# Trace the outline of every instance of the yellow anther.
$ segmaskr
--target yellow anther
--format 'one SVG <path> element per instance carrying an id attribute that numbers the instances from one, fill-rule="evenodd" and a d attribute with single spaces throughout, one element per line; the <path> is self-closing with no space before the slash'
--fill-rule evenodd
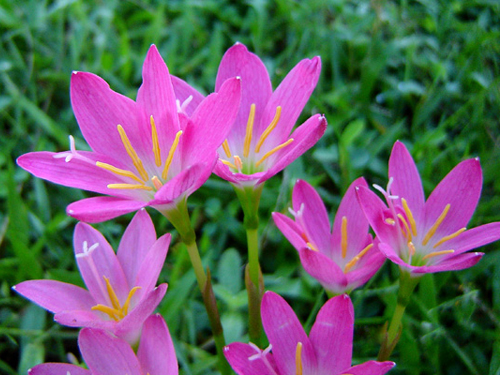
<path id="1" fill-rule="evenodd" d="M 412 234 L 409 227 L 407 222 L 403 215 L 401 214 L 397 214 L 397 216 L 402 222 L 405 228 L 406 232 L 403 232 L 403 236 L 404 234 L 408 239 L 410 242 L 412 239 Z"/>
<path id="2" fill-rule="evenodd" d="M 417 236 L 417 232 L 416 223 L 414 219 L 413 215 L 408 205 L 406 200 L 403 197 L 401 200 L 406 215 L 409 221 L 410 226 L 412 231 L 413 236 Z"/>
<path id="3" fill-rule="evenodd" d="M 343 215 L 342 219 L 341 228 L 341 254 L 343 259 L 345 259 L 347 255 L 347 248 L 348 244 L 347 239 L 347 217 Z"/>
<path id="4" fill-rule="evenodd" d="M 344 273 L 345 273 L 349 272 L 352 267 L 357 264 L 362 257 L 374 246 L 373 243 L 372 243 L 367 246 L 350 261 L 345 265 L 344 269 Z"/>
<path id="5" fill-rule="evenodd" d="M 136 152 L 132 146 L 127 136 L 125 131 L 121 125 L 117 125 L 117 129 L 120 135 L 123 144 L 134 165 L 144 181 L 149 180 L 148 174 L 144 168 L 142 162 L 138 156 Z"/>
<path id="6" fill-rule="evenodd" d="M 133 172 L 115 167 L 109 164 L 97 161 L 95 165 L 113 173 L 117 174 L 117 175 L 130 178 L 136 181 L 141 184 L 144 184 L 144 181 L 137 177 Z"/>
<path id="7" fill-rule="evenodd" d="M 279 150 L 287 146 L 295 140 L 292 138 L 291 138 L 282 144 L 267 152 L 255 165 L 257 167 L 266 159 L 273 154 Z"/>
<path id="8" fill-rule="evenodd" d="M 236 168 L 240 173 L 243 167 L 243 164 L 241 158 L 237 155 L 236 155 L 232 158 L 234 159 L 234 163 L 236 167 Z"/>
<path id="9" fill-rule="evenodd" d="M 246 132 L 244 140 L 244 151 L 243 155 L 245 158 L 248 157 L 250 149 L 252 137 L 254 121 L 255 117 L 255 104 L 251 104 L 250 110 L 246 128 Z"/>
<path id="10" fill-rule="evenodd" d="M 224 160 L 220 159 L 221 162 L 226 165 L 236 170 L 237 168 L 234 164 L 226 160 Z"/>
<path id="11" fill-rule="evenodd" d="M 163 180 L 166 180 L 168 176 L 168 172 L 173 159 L 174 154 L 176 149 L 177 148 L 179 143 L 179 139 L 183 132 L 179 130 L 176 134 L 175 138 L 169 151 L 168 155 L 162 175 Z"/>
<path id="12" fill-rule="evenodd" d="M 116 309 L 114 309 L 108 306 L 100 304 L 94 306 L 90 309 L 93 310 L 100 311 L 107 314 L 110 318 L 116 321 L 122 320 L 124 316 L 123 316 L 122 312 Z"/>
<path id="13" fill-rule="evenodd" d="M 160 190 L 163 185 L 163 184 L 157 176 L 153 176 L 151 180 L 156 189 L 156 190 Z"/>
<path id="14" fill-rule="evenodd" d="M 307 242 L 306 244 L 309 249 L 310 249 L 317 252 L 319 251 L 311 242 Z"/>
<path id="15" fill-rule="evenodd" d="M 157 131 L 154 120 L 153 116 L 151 114 L 150 118 L 150 122 L 152 131 L 152 136 L 153 150 L 155 157 L 155 162 L 156 166 L 160 167 L 161 165 L 161 154 L 158 137 Z"/>
<path id="16" fill-rule="evenodd" d="M 121 310 L 125 316 L 126 315 L 128 314 L 128 309 L 130 305 L 130 302 L 133 296 L 137 290 L 141 289 L 141 287 L 139 286 L 135 286 L 137 287 L 132 288 L 129 293 L 125 302 Z"/>
<path id="17" fill-rule="evenodd" d="M 390 225 L 395 225 L 395 220 L 391 218 L 387 218 L 386 220 L 385 218 L 385 222 Z"/>
<path id="18" fill-rule="evenodd" d="M 227 139 L 222 143 L 222 145 L 223 149 L 227 157 L 229 158 L 231 157 L 231 153 L 229 147 L 229 145 Z"/>
<path id="19" fill-rule="evenodd" d="M 150 191 L 155 190 L 151 187 L 146 185 L 128 184 L 109 184 L 106 186 L 110 189 L 126 189 L 130 190 L 137 189 Z"/>
<path id="20" fill-rule="evenodd" d="M 296 371 L 296 375 L 302 375 L 303 371 L 302 366 L 302 360 L 301 356 L 302 348 L 303 344 L 300 342 L 298 342 L 296 348 L 295 359 Z"/>
<path id="21" fill-rule="evenodd" d="M 450 208 L 450 204 L 447 204 L 442 212 L 436 221 L 426 234 L 422 242 L 422 245 L 426 245 L 430 239 L 435 233 L 441 223 L 442 223 L 446 216 Z"/>
<path id="22" fill-rule="evenodd" d="M 123 306 L 121 306 L 118 298 L 107 277 L 103 276 L 106 283 L 106 287 L 109 298 L 113 308 L 105 305 L 99 304 L 90 309 L 95 310 L 108 314 L 109 317 L 116 321 L 123 319 L 127 315 L 131 300 L 133 296 L 141 287 L 137 286 L 131 289 Z"/>
<path id="23" fill-rule="evenodd" d="M 452 239 L 456 237 L 466 230 L 466 228 L 465 227 L 460 229 L 454 233 L 444 237 L 433 246 L 433 248 L 435 248 L 447 241 Z"/>
<path id="24" fill-rule="evenodd" d="M 256 153 L 260 152 L 260 147 L 261 149 L 262 145 L 271 132 L 273 131 L 277 124 L 280 118 L 282 106 L 277 106 L 275 115 L 273 119 L 269 125 L 265 130 L 260 137 L 256 146 L 255 151 Z"/>
<path id="25" fill-rule="evenodd" d="M 301 237 L 305 242 L 309 242 L 309 240 L 307 236 L 304 232 L 301 233 Z"/>
<path id="26" fill-rule="evenodd" d="M 106 283 L 106 287 L 112 306 L 116 309 L 120 309 L 120 303 L 117 296 L 110 283 L 108 278 L 105 276 L 103 276 L 104 279 Z"/>
<path id="27" fill-rule="evenodd" d="M 413 241 L 412 243 L 411 241 L 407 243 L 408 247 L 409 255 L 412 256 L 416 253 L 416 249 L 413 243 Z"/>
<path id="28" fill-rule="evenodd" d="M 426 255 L 421 259 L 424 260 L 425 260 L 436 256 L 453 253 L 456 251 L 452 250 L 442 250 L 444 251 L 440 251 L 432 252 Z"/>

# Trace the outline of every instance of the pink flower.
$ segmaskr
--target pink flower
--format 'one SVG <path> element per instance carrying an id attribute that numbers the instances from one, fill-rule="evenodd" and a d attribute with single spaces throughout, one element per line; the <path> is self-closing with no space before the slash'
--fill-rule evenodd
<path id="1" fill-rule="evenodd" d="M 37 152 L 26 154 L 17 159 L 19 165 L 36 176 L 59 184 L 109 195 L 105 197 L 95 197 L 72 203 L 67 210 L 69 215 L 86 222 L 104 221 L 149 205 L 164 210 L 183 200 L 201 186 L 209 177 L 217 159 L 217 149 L 225 139 L 238 111 L 240 100 L 240 82 L 235 77 L 222 84 L 218 93 L 209 96 L 199 104 L 190 117 L 186 115 L 181 104 L 176 101 L 168 69 L 154 45 L 149 50 L 143 68 L 143 82 L 134 101 L 111 90 L 106 82 L 92 73 L 74 72 L 71 78 L 71 98 L 73 109 L 83 135 L 92 151 L 76 151 L 72 136 L 70 139 L 70 151 L 57 153 L 49 152 Z"/>
<path id="2" fill-rule="evenodd" d="M 307 182 L 300 180 L 296 183 L 293 192 L 293 214 L 295 221 L 282 214 L 275 212 L 273 218 L 277 226 L 297 250 L 305 270 L 322 284 L 324 288 L 336 294 L 348 292 L 366 283 L 377 271 L 382 265 L 385 259 L 383 255 L 375 248 L 372 236 L 368 233 L 369 225 L 356 199 L 355 186 L 367 186 L 364 178 L 359 178 L 351 184 L 342 200 L 334 220 L 333 229 L 330 234 L 330 224 L 327 211 L 318 193 Z"/>
<path id="3" fill-rule="evenodd" d="M 387 205 L 374 193 L 364 186 L 358 189 L 358 198 L 367 218 L 380 241 L 379 248 L 384 255 L 403 269 L 415 276 L 419 274 L 465 269 L 477 263 L 484 254 L 476 252 L 466 253 L 467 251 L 500 239 L 500 222 L 490 223 L 466 231 L 466 227 L 478 203 L 482 184 L 482 172 L 478 159 L 468 159 L 458 164 L 439 184 L 426 201 L 420 177 L 414 161 L 403 143 L 397 141 L 394 146 L 389 161 L 389 182 L 386 190 L 374 185 L 385 197 Z"/>
<path id="4" fill-rule="evenodd" d="M 259 185 L 282 170 L 316 143 L 325 131 L 327 123 L 323 115 L 314 115 L 290 134 L 301 112 L 317 83 L 321 68 L 321 61 L 319 57 L 301 60 L 285 78 L 273 93 L 269 75 L 262 61 L 254 54 L 249 52 L 243 44 L 237 43 L 229 49 L 223 57 L 218 71 L 215 90 L 219 93 L 226 79 L 237 76 L 241 77 L 242 91 L 241 106 L 235 122 L 227 138 L 219 149 L 219 160 L 214 170 L 217 175 L 237 185 Z M 179 79 L 173 80 L 177 97 L 182 101 L 187 97 L 192 97 L 195 103 L 200 101 L 201 94 Z M 189 112 L 196 106 L 190 106 Z"/>
<path id="5" fill-rule="evenodd" d="M 54 320 L 63 325 L 75 327 L 93 327 L 108 330 L 131 343 L 138 339 L 143 322 L 152 314 L 166 292 L 167 283 L 154 288 L 165 260 L 171 237 L 169 233 L 157 239 L 153 223 L 145 210 L 140 210 L 126 229 L 121 241 L 116 255 L 106 239 L 95 229 L 83 222 L 76 225 L 74 237 L 74 247 L 76 259 L 87 290 L 71 284 L 52 280 L 30 280 L 18 284 L 13 288 L 20 294 L 55 314 Z"/>
<path id="6" fill-rule="evenodd" d="M 166 323 L 160 315 L 152 315 L 145 322 L 141 336 L 138 350 L 136 355 L 128 343 L 101 329 L 85 328 L 80 332 L 78 342 L 83 358 L 89 369 L 87 370 L 75 365 L 59 363 L 47 363 L 38 365 L 28 371 L 28 375 L 69 375 L 145 375 L 149 374 L 178 375 L 178 366 L 174 348 Z"/>
<path id="7" fill-rule="evenodd" d="M 261 308 L 263 326 L 271 346 L 265 350 L 261 350 L 253 344 L 233 343 L 225 347 L 225 356 L 235 372 L 240 375 L 338 375 L 342 374 L 363 375 L 381 375 L 386 373 L 394 366 L 394 362 L 383 362 L 369 361 L 351 368 L 354 318 L 354 312 L 350 298 L 346 295 L 341 295 L 333 298 L 326 302 L 319 312 L 308 338 L 292 309 L 283 298 L 276 294 L 268 291 L 263 296 Z"/>

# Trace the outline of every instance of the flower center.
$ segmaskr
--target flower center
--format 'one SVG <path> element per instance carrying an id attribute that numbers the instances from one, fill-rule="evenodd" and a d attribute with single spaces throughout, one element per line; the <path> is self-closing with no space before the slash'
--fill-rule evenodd
<path id="1" fill-rule="evenodd" d="M 100 311 L 107 314 L 112 320 L 118 321 L 124 318 L 128 314 L 128 310 L 130 305 L 131 299 L 137 290 L 141 289 L 141 287 L 137 286 L 131 289 L 123 305 L 122 306 L 109 280 L 105 275 L 103 277 L 106 283 L 106 287 L 108 296 L 111 302 L 111 306 L 100 304 L 92 307 L 92 310 Z"/>
<path id="2" fill-rule="evenodd" d="M 260 136 L 252 153 L 251 152 L 251 148 L 253 133 L 253 129 L 255 117 L 255 104 L 251 104 L 243 145 L 243 153 L 244 163 L 239 155 L 232 155 L 227 138 L 222 145 L 225 155 L 229 160 L 220 159 L 222 163 L 228 166 L 236 172 L 249 174 L 257 172 L 262 163 L 273 154 L 292 143 L 295 139 L 291 138 L 262 155 L 257 162 L 253 162 L 253 156 L 260 154 L 263 145 L 265 141 L 276 127 L 279 121 L 281 114 L 281 106 L 277 106 L 273 120 L 271 122 Z M 229 161 L 233 158 L 233 162 Z"/>

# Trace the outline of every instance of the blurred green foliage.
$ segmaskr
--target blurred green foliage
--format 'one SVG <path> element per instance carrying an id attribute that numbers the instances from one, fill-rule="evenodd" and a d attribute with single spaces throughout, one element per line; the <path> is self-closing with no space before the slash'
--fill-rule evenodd
<path id="1" fill-rule="evenodd" d="M 37 180 L 14 165 L 15 157 L 32 150 L 68 150 L 68 134 L 75 135 L 78 149 L 86 148 L 69 104 L 69 85 L 71 70 L 91 71 L 107 80 L 113 89 L 134 99 L 141 80 L 141 66 L 149 45 L 156 44 L 172 72 L 208 94 L 212 90 L 221 55 L 237 40 L 262 57 L 276 85 L 300 59 L 317 55 L 322 56 L 322 75 L 302 118 L 318 111 L 326 115 L 329 125 L 325 135 L 311 151 L 265 185 L 261 206 L 261 258 L 267 287 L 285 296 L 309 328 L 325 297 L 320 286 L 301 269 L 296 252 L 269 220 L 271 211 L 286 211 L 295 179 L 302 178 L 316 186 L 333 214 L 346 187 L 358 176 L 364 175 L 370 183 L 386 184 L 388 155 L 395 140 L 404 140 L 417 162 L 427 193 L 462 159 L 480 156 L 484 174 L 483 197 L 470 226 L 500 220 L 500 125 L 500 3 L 496 0 L 371 0 L 329 0 L 167 1 L 0 0 L 0 373 L 18 374 L 40 361 L 67 362 L 66 352 L 77 354 L 76 331 L 54 325 L 46 315 L 9 289 L 21 280 L 43 277 L 81 284 L 72 254 L 72 233 L 75 221 L 65 216 L 65 205 L 89 194 Z M 487 254 L 476 267 L 465 271 L 425 276 L 407 311 L 404 333 L 392 359 L 398 364 L 391 374 L 500 374 L 500 251 L 495 243 L 484 249 Z M 215 292 L 220 304 L 228 341 L 246 340 L 246 295 L 240 283 L 247 250 L 240 207 L 232 190 L 226 182 L 214 177 L 189 199 L 204 261 L 215 273 Z M 215 362 L 208 324 L 185 249 L 174 238 L 161 279 L 169 282 L 169 291 L 160 308 L 173 334 L 182 374 L 209 374 Z M 354 363 L 376 357 L 381 330 L 395 304 L 397 269 L 388 263 L 366 287 L 352 294 L 356 312 Z M 131 215 L 96 226 L 116 245 Z M 159 233 L 174 230 L 160 215 L 151 211 Z"/>

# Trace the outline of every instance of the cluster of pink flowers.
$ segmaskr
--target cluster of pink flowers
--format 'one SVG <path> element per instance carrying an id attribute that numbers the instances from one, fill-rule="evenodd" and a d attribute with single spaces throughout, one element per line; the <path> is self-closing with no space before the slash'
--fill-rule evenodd
<path id="1" fill-rule="evenodd" d="M 105 195 L 69 204 L 67 214 L 82 221 L 75 227 L 74 248 L 76 261 L 87 289 L 54 280 L 29 280 L 14 287 L 17 292 L 55 314 L 55 321 L 65 326 L 82 327 L 78 341 L 87 369 L 68 364 L 41 364 L 29 371 L 33 374 L 178 374 L 178 367 L 172 340 L 163 318 L 153 313 L 167 291 L 167 284 L 156 285 L 171 241 L 170 233 L 157 238 L 153 223 L 144 208 L 150 206 L 165 214 L 181 204 L 214 173 L 238 187 L 256 189 L 313 146 L 326 130 L 326 118 L 315 114 L 294 130 L 295 123 L 318 82 L 321 66 L 320 57 L 300 61 L 273 92 L 268 72 L 260 59 L 239 42 L 226 52 L 219 68 L 214 93 L 205 97 L 179 78 L 172 77 L 154 45 L 149 49 L 143 68 L 143 82 L 134 101 L 111 90 L 105 81 L 91 73 L 75 72 L 71 78 L 71 101 L 77 121 L 91 151 L 76 150 L 71 137 L 69 152 L 34 152 L 19 157 L 18 164 L 36 176 L 60 184 Z M 289 305 L 277 294 L 265 292 L 261 306 L 262 324 L 271 345 L 265 351 L 253 344 L 233 343 L 225 347 L 224 355 L 236 373 L 245 375 L 266 374 L 384 374 L 394 366 L 393 362 L 372 360 L 351 368 L 354 312 L 348 293 L 364 284 L 380 269 L 386 258 L 400 266 L 402 272 L 416 278 L 424 273 L 463 269 L 474 265 L 484 254 L 466 252 L 500 238 L 500 223 L 492 223 L 469 230 L 465 228 L 478 203 L 482 183 L 481 168 L 477 159 L 464 160 L 446 176 L 426 201 L 417 168 L 403 142 L 396 142 L 389 161 L 389 182 L 386 189 L 375 186 L 385 197 L 385 204 L 360 177 L 351 184 L 338 209 L 331 229 L 327 210 L 318 193 L 305 181 L 298 180 L 293 191 L 291 217 L 280 213 L 273 213 L 274 222 L 298 252 L 303 266 L 333 297 L 322 307 L 308 337 Z M 87 223 L 99 222 L 139 210 L 124 233 L 116 253 L 102 235 Z M 368 232 L 371 225 L 375 238 Z"/>

